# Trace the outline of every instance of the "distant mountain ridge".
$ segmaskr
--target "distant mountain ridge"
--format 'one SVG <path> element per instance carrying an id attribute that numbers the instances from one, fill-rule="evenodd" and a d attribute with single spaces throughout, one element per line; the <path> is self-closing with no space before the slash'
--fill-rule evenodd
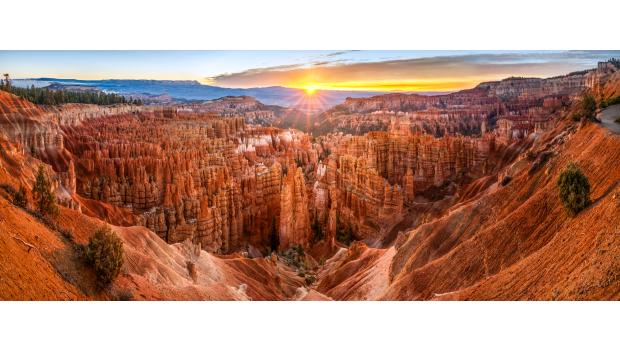
<path id="1" fill-rule="evenodd" d="M 276 105 L 288 107 L 296 107 L 306 109 L 325 109 L 341 103 L 348 97 L 362 98 L 381 94 L 381 92 L 371 91 L 341 91 L 323 90 L 315 92 L 313 99 L 309 99 L 305 91 L 301 89 L 290 88 L 278 86 L 253 88 L 226 88 L 202 84 L 197 81 L 177 80 L 139 80 L 121 79 L 89 80 L 50 78 L 21 79 L 14 79 L 15 84 L 19 86 L 28 86 L 33 83 L 38 86 L 55 85 L 81 85 L 94 87 L 107 92 L 113 92 L 123 95 L 136 97 L 143 95 L 147 97 L 169 96 L 173 102 L 201 101 L 212 100 L 228 96 L 251 96 L 268 105 Z"/>

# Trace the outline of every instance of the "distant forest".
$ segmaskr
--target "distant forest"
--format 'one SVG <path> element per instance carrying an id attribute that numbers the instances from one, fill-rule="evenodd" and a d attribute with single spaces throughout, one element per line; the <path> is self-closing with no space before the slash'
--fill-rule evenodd
<path id="1" fill-rule="evenodd" d="M 33 85 L 29 88 L 22 88 L 13 86 L 8 79 L 0 80 L 0 90 L 6 91 L 26 99 L 35 104 L 50 105 L 58 105 L 68 103 L 78 103 L 102 105 L 127 104 L 142 105 L 142 101 L 137 99 L 132 98 L 128 99 L 120 95 L 112 93 L 96 92 L 81 92 L 58 90 L 51 90 L 45 87 L 38 88 Z"/>

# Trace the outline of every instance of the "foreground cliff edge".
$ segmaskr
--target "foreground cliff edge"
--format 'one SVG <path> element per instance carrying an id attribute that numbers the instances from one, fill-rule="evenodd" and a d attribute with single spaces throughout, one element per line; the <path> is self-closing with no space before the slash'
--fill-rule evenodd
<path id="1" fill-rule="evenodd" d="M 387 129 L 354 136 L 330 134 L 314 138 L 299 131 L 247 124 L 244 120 L 170 109 L 125 106 L 103 107 L 84 105 L 44 108 L 0 91 L 0 184 L 0 299 L 8 300 L 144 299 L 149 300 L 429 300 L 607 300 L 620 298 L 620 166 L 620 137 L 602 124 L 568 118 L 580 91 L 551 91 L 529 82 L 521 86 L 499 84 L 492 88 L 496 94 L 528 94 L 568 101 L 550 109 L 544 127 L 513 140 L 516 130 L 499 122 L 494 133 L 487 133 L 487 118 L 470 118 L 468 124 L 447 125 L 431 116 L 423 122 L 442 137 L 413 133 L 398 120 Z M 125 263 L 118 278 L 106 289 L 97 287 L 93 271 L 83 261 L 76 247 L 86 244 L 93 232 L 107 221 L 124 242 Z M 55 229 L 11 202 L 10 189 L 32 188 L 39 165 L 43 165 L 52 179 L 60 210 Z M 592 203 L 575 217 L 568 216 L 558 198 L 557 177 L 570 162 L 578 164 L 590 181 Z M 613 70 L 588 76 L 600 100 L 620 95 L 619 72 Z M 481 89 L 448 98 L 471 103 L 492 114 L 496 101 Z M 350 123 L 352 118 L 365 124 L 368 118 L 347 114 L 327 117 Z"/>

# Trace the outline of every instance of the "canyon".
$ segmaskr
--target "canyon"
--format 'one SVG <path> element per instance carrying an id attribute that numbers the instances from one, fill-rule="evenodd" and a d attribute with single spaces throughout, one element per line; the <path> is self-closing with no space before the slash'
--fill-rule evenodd
<path id="1" fill-rule="evenodd" d="M 620 244 L 616 219 L 620 211 L 619 169 L 620 138 L 598 124 L 568 118 L 587 91 L 600 102 L 620 95 L 620 68 L 604 61 L 594 69 L 546 79 L 513 77 L 445 95 L 390 94 L 349 99 L 312 118 L 295 109 L 266 105 L 248 96 L 229 96 L 207 102 L 141 106 L 126 105 L 102 106 L 75 104 L 42 107 L 0 90 L 0 182 L 8 187 L 31 189 L 39 164 L 45 168 L 61 208 L 58 222 L 73 232 L 76 242 L 85 244 L 95 227 L 107 222 L 123 240 L 127 256 L 125 269 L 109 291 L 97 291 L 92 282 L 92 272 L 81 266 L 66 239 L 9 202 L 7 190 L 0 190 L 2 210 L 0 250 L 3 270 L 0 297 L 4 299 L 113 299 L 128 290 L 135 299 L 291 300 L 532 299 L 617 299 L 620 295 Z M 569 219 L 556 196 L 555 181 L 568 162 L 578 162 L 591 181 L 593 203 L 583 214 Z M 31 252 L 22 242 L 32 243 L 37 249 Z"/>

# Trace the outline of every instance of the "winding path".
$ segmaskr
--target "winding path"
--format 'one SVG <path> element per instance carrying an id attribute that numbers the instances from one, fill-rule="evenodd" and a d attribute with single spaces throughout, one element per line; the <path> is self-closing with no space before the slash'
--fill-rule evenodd
<path id="1" fill-rule="evenodd" d="M 605 109 L 600 112 L 596 117 L 601 120 L 601 125 L 612 131 L 612 132 L 616 134 L 620 134 L 620 123 L 615 122 L 616 119 L 620 118 L 620 104 L 616 104 Z"/>

